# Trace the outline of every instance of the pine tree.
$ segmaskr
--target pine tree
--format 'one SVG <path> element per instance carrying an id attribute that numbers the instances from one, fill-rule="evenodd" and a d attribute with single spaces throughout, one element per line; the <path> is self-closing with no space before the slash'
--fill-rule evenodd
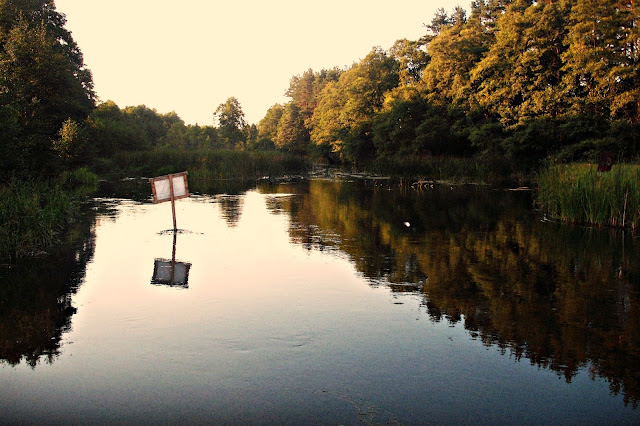
<path id="1" fill-rule="evenodd" d="M 565 64 L 565 95 L 575 99 L 572 105 L 573 112 L 615 118 L 623 118 L 636 122 L 640 122 L 638 103 L 640 96 L 640 87 L 638 63 L 638 12 L 633 0 L 577 0 L 571 11 L 571 21 L 567 38 L 568 48 L 563 57 Z"/>

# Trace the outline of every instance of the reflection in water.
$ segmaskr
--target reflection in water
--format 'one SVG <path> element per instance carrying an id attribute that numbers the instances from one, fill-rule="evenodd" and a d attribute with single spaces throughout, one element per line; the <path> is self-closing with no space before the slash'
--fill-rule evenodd
<path id="1" fill-rule="evenodd" d="M 629 234 L 556 225 L 536 220 L 529 195 L 471 186 L 436 186 L 418 190 L 373 182 L 306 181 L 293 184 L 261 184 L 255 192 L 221 190 L 218 196 L 199 195 L 179 205 L 190 230 L 181 232 L 181 254 L 207 268 L 185 269 L 182 281 L 175 269 L 151 281 L 182 282 L 189 292 L 149 284 L 149 263 L 157 264 L 158 246 L 169 250 L 167 238 L 156 231 L 166 224 L 166 211 L 150 203 L 147 180 L 123 182 L 131 194 L 143 187 L 135 202 L 123 199 L 117 188 L 102 195 L 94 210 L 99 218 L 86 217 L 51 265 L 40 260 L 20 268 L 0 269 L 0 370 L 0 421 L 146 422 L 257 423 L 334 423 L 381 422 L 491 423 L 637 420 L 639 395 L 640 331 L 638 241 Z M 32 371 L 19 363 L 35 366 L 41 358 L 56 365 Z M 175 232 L 171 261 L 175 263 L 178 237 Z"/>
<path id="2" fill-rule="evenodd" d="M 310 250 L 336 250 L 347 254 L 358 270 L 374 284 L 386 283 L 395 292 L 421 292 L 431 321 L 463 322 L 470 335 L 488 346 L 495 345 L 518 359 L 527 358 L 534 364 L 553 370 L 570 382 L 580 368 L 587 367 L 592 375 L 607 378 L 613 394 L 623 393 L 626 402 L 636 407 L 640 398 L 640 374 L 633 366 L 640 365 L 640 276 L 637 241 L 622 233 L 557 225 L 536 220 L 529 208 L 531 201 L 528 194 L 493 191 L 482 188 L 441 186 L 419 192 L 408 189 L 403 191 L 330 181 L 310 181 L 306 196 L 282 198 L 267 204 L 276 213 L 289 212 L 292 218 L 290 232 L 292 241 Z"/>
<path id="3" fill-rule="evenodd" d="M 229 195 L 225 194 L 217 197 L 217 201 L 220 205 L 222 215 L 225 220 L 230 227 L 235 227 L 239 222 L 242 210 L 243 202 L 244 202 L 243 195 Z"/>
<path id="4" fill-rule="evenodd" d="M 84 277 L 87 263 L 92 259 L 95 248 L 95 216 L 88 214 L 78 221 L 68 234 L 66 243 L 48 258 L 36 259 L 11 267 L 0 267 L 0 364 L 5 363 L 14 366 L 24 361 L 34 369 L 41 359 L 51 364 L 60 353 L 62 334 L 71 329 L 71 318 L 77 312 L 71 301 L 72 295 L 75 294 Z"/>
<path id="5" fill-rule="evenodd" d="M 156 258 L 154 262 L 154 270 L 151 282 L 152 284 L 173 286 L 184 288 L 188 288 L 188 281 L 191 264 L 186 262 L 180 262 L 176 261 L 176 257 L 177 235 L 179 231 L 173 231 L 173 247 L 171 260 Z"/>

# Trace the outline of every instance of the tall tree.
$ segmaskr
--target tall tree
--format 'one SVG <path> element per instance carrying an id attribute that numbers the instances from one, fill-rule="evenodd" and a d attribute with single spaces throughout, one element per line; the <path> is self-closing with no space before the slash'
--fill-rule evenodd
<path id="1" fill-rule="evenodd" d="M 425 37 L 427 41 L 429 41 L 436 37 L 441 33 L 442 29 L 449 27 L 451 23 L 451 20 L 444 8 L 438 8 L 435 13 L 432 19 L 430 24 L 425 24 L 426 29 L 427 27 L 428 33 L 426 37 Z"/>
<path id="2" fill-rule="evenodd" d="M 123 113 L 129 123 L 133 126 L 140 127 L 142 131 L 147 137 L 149 146 L 153 148 L 153 147 L 157 146 L 160 139 L 166 135 L 168 128 L 165 124 L 166 120 L 162 115 L 158 114 L 155 109 L 151 109 L 142 104 L 138 106 L 130 106 L 123 109 Z"/>
<path id="3" fill-rule="evenodd" d="M 451 25 L 441 31 L 440 35 L 434 39 L 428 46 L 428 52 L 430 56 L 430 60 L 423 73 L 422 81 L 428 91 L 432 94 L 431 98 L 440 102 L 466 104 L 470 98 L 469 73 L 482 58 L 492 42 L 492 35 L 486 31 L 480 16 L 476 14 L 464 24 Z"/>
<path id="4" fill-rule="evenodd" d="M 571 21 L 567 38 L 569 47 L 563 56 L 565 63 L 565 74 L 566 94 L 576 100 L 573 105 L 575 112 L 605 116 L 626 118 L 635 122 L 640 122 L 638 103 L 640 96 L 640 87 L 638 19 L 638 9 L 633 0 L 577 0 L 571 11 Z"/>
<path id="5" fill-rule="evenodd" d="M 291 102 L 285 105 L 285 106 L 278 124 L 275 142 L 276 146 L 291 151 L 302 153 L 306 152 L 307 139 L 305 136 L 306 132 L 303 123 L 303 118 L 299 108 L 295 103 Z"/>
<path id="6" fill-rule="evenodd" d="M 395 42 L 389 51 L 389 55 L 393 57 L 399 63 L 399 79 L 401 85 L 415 85 L 421 80 L 424 70 L 429 61 L 429 57 L 422 41 L 411 41 L 406 39 L 402 39 Z"/>
<path id="7" fill-rule="evenodd" d="M 267 110 L 264 118 L 258 123 L 258 144 L 262 146 L 274 146 L 277 136 L 278 128 L 278 124 L 283 114 L 284 106 L 280 104 L 275 104 Z"/>
<path id="8" fill-rule="evenodd" d="M 234 97 L 229 97 L 226 102 L 218 106 L 214 114 L 214 119 L 218 122 L 219 134 L 226 145 L 233 148 L 238 144 L 244 141 L 245 137 L 245 132 L 247 125 L 245 120 L 245 116 L 238 99 Z"/>
<path id="9" fill-rule="evenodd" d="M 355 163 L 374 154 L 372 127 L 374 115 L 382 106 L 386 92 L 398 86 L 398 62 L 381 49 L 375 47 L 364 59 L 342 74 L 337 82 L 328 84 L 322 92 L 316 109 L 312 118 L 313 128 L 311 132 L 311 139 L 313 143 L 320 145 L 330 144 L 333 152 L 338 154 L 346 161 Z"/>
<path id="10" fill-rule="evenodd" d="M 310 140 L 310 136 L 309 132 L 311 127 L 310 121 L 318 102 L 318 97 L 323 88 L 331 81 L 337 81 L 342 71 L 336 68 L 328 70 L 324 69 L 319 72 L 315 72 L 310 69 L 306 71 L 301 75 L 294 76 L 291 80 L 289 88 L 285 94 L 291 98 L 291 102 L 297 107 L 300 120 L 296 120 L 297 125 L 302 126 L 295 131 L 298 132 L 307 144 Z"/>
<path id="11" fill-rule="evenodd" d="M 54 1 L 34 0 L 0 0 L 0 104 L 4 105 L 5 115 L 13 117 L 8 120 L 17 125 L 18 132 L 10 147 L 4 146 L 2 151 L 11 155 L 21 155 L 24 159 L 20 164 L 27 172 L 47 174 L 54 170 L 50 166 L 55 158 L 53 143 L 64 123 L 70 119 L 79 123 L 85 119 L 94 106 L 95 98 L 90 70 L 84 67 L 82 55 L 70 34 L 64 27 L 66 20 L 64 16 L 56 11 Z"/>
<path id="12" fill-rule="evenodd" d="M 555 4 L 534 4 L 529 0 L 515 0 L 497 22 L 496 38 L 489 51 L 483 59 L 471 72 L 472 93 L 479 105 L 500 118 L 503 123 L 508 126 L 540 116 L 555 116 L 562 112 L 561 94 L 558 87 L 562 77 L 562 63 L 561 56 L 564 50 L 565 27 L 568 16 L 568 8 L 562 8 Z"/>

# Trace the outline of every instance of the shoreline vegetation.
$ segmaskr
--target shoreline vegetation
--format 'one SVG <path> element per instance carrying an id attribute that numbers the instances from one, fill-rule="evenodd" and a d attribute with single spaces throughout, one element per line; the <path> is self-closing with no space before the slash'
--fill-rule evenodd
<path id="1" fill-rule="evenodd" d="M 69 172 L 63 172 L 59 178 L 44 181 L 14 180 L 0 188 L 0 239 L 3 243 L 0 252 L 0 264 L 43 255 L 63 240 L 64 233 L 78 216 L 83 202 L 97 190 L 99 178 L 112 181 L 128 177 L 151 177 L 183 170 L 189 171 L 189 181 L 194 187 L 207 188 L 214 182 L 225 180 L 258 180 L 264 178 L 279 179 L 285 176 L 312 176 L 314 167 L 305 156 L 279 152 L 242 152 L 226 150 L 177 151 L 167 149 L 143 152 L 121 153 L 111 160 L 99 162 L 96 166 L 99 175 L 85 167 Z M 540 170 L 534 178 L 534 207 L 548 218 L 564 222 L 591 226 L 629 228 L 635 232 L 640 225 L 640 164 L 617 164 L 608 172 L 598 172 L 595 164 L 581 163 L 551 165 Z M 481 162 L 466 158 L 450 158 L 444 157 L 422 158 L 409 157 L 371 163 L 363 167 L 362 176 L 381 176 L 404 179 L 410 185 L 415 182 L 481 183 L 503 188 L 508 183 L 516 184 L 531 183 L 522 176 L 514 176 L 512 167 L 500 160 Z"/>
<path id="2" fill-rule="evenodd" d="M 22 259 L 44 255 L 57 244 L 63 241 L 65 232 L 80 215 L 82 203 L 86 200 L 88 195 L 96 191 L 98 184 L 98 177 L 85 167 L 72 172 L 64 172 L 58 179 L 41 181 L 14 180 L 4 186 L 0 186 L 0 249 L 0 264 L 17 262 Z"/>
<path id="3" fill-rule="evenodd" d="M 131 177 L 153 177 L 181 171 L 189 171 L 189 181 L 203 181 L 229 179 L 252 179 L 265 176 L 279 176 L 289 174 L 305 174 L 311 167 L 309 160 L 303 156 L 279 151 L 235 151 L 223 149 L 178 150 L 170 148 L 163 148 L 154 150 L 117 153 L 112 159 L 102 159 L 96 163 L 95 170 L 98 175 L 107 179 Z"/>
<path id="4" fill-rule="evenodd" d="M 640 225 L 640 164 L 615 164 L 609 172 L 599 172 L 597 164 L 575 163 L 567 164 L 553 165 L 541 171 L 538 177 L 536 203 L 549 218 L 574 223 L 603 227 L 629 227 L 635 231 Z"/>

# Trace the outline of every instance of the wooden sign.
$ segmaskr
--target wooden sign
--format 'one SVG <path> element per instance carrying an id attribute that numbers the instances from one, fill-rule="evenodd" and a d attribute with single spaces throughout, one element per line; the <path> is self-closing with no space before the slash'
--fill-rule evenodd
<path id="1" fill-rule="evenodd" d="M 189 194 L 187 180 L 187 172 L 182 172 L 180 173 L 167 175 L 150 179 L 153 193 L 153 203 L 159 203 L 189 197 Z"/>
<path id="2" fill-rule="evenodd" d="M 175 174 L 171 174 L 150 179 L 153 195 L 153 200 L 154 204 L 169 201 L 171 201 L 172 207 L 174 230 L 177 230 L 175 210 L 175 200 L 189 197 L 189 193 L 187 179 L 187 171 Z"/>

